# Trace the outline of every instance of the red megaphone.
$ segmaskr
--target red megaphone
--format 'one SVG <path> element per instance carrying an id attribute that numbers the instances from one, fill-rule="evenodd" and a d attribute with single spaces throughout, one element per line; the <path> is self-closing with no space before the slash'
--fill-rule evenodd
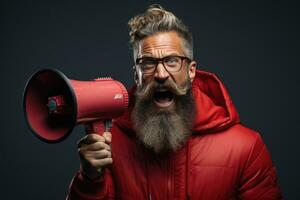
<path id="1" fill-rule="evenodd" d="M 23 104 L 26 121 L 33 133 L 40 139 L 46 142 L 59 142 L 66 138 L 77 124 L 85 124 L 87 133 L 95 132 L 101 134 L 110 127 L 111 120 L 121 115 L 128 106 L 128 93 L 124 86 L 119 82 L 110 78 L 100 78 L 89 81 L 70 80 L 60 71 L 53 69 L 44 69 L 33 74 L 27 83 L 24 91 Z"/>

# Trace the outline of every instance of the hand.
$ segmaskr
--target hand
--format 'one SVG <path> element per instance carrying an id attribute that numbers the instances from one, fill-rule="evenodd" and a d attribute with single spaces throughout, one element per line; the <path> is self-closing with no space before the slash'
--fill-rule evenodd
<path id="1" fill-rule="evenodd" d="M 105 167 L 109 165 L 113 162 L 111 155 L 111 148 L 109 145 L 111 142 L 111 133 L 109 132 L 105 132 L 104 131 L 103 136 L 101 136 L 97 134 L 89 134 L 84 137 L 78 141 L 77 146 L 78 144 L 78 151 L 80 158 L 81 165 L 84 175 L 85 175 L 90 179 L 95 179 L 100 177 L 101 175 L 101 171 Z"/>

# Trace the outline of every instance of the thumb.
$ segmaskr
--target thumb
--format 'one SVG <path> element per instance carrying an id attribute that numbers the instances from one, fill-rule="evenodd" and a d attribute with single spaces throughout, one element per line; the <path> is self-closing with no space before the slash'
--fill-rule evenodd
<path id="1" fill-rule="evenodd" d="M 111 132 L 105 132 L 104 131 L 103 136 L 105 139 L 105 141 L 110 143 L 111 141 L 112 136 Z"/>

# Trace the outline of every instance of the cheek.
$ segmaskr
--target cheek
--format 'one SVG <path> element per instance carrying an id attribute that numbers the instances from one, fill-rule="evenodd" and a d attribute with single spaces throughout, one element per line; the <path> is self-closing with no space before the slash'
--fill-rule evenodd
<path id="1" fill-rule="evenodd" d="M 152 75 L 143 75 L 142 78 L 142 83 L 144 84 L 148 84 L 150 82 L 152 82 L 150 81 L 154 78 L 153 77 Z"/>
<path id="2" fill-rule="evenodd" d="M 189 79 L 188 77 L 188 73 L 185 71 L 181 73 L 173 76 L 174 79 L 177 85 L 182 86 L 184 86 Z"/>
<path id="3" fill-rule="evenodd" d="M 144 88 L 148 85 L 150 84 L 150 83 L 153 79 L 153 77 L 148 75 L 149 76 L 145 75 L 142 75 L 141 80 L 141 85 L 139 87 L 140 89 Z"/>

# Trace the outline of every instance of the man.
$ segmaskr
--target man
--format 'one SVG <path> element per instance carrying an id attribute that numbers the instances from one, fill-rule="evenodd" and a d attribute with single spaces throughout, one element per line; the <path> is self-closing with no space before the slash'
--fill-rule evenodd
<path id="1" fill-rule="evenodd" d="M 196 70 L 196 63 L 193 59 L 193 45 L 192 36 L 185 25 L 170 12 L 166 11 L 160 5 L 153 5 L 143 14 L 136 16 L 129 21 L 131 42 L 135 63 L 134 69 L 136 85 L 130 93 L 130 103 L 129 108 L 123 116 L 115 120 L 111 132 L 106 132 L 101 136 L 94 134 L 90 134 L 78 141 L 78 150 L 81 162 L 81 168 L 72 181 L 67 199 L 161 199 L 205 199 L 209 200 L 250 199 L 283 199 L 277 181 L 276 172 L 268 152 L 259 134 L 241 124 L 236 110 L 222 82 L 212 73 Z"/>

